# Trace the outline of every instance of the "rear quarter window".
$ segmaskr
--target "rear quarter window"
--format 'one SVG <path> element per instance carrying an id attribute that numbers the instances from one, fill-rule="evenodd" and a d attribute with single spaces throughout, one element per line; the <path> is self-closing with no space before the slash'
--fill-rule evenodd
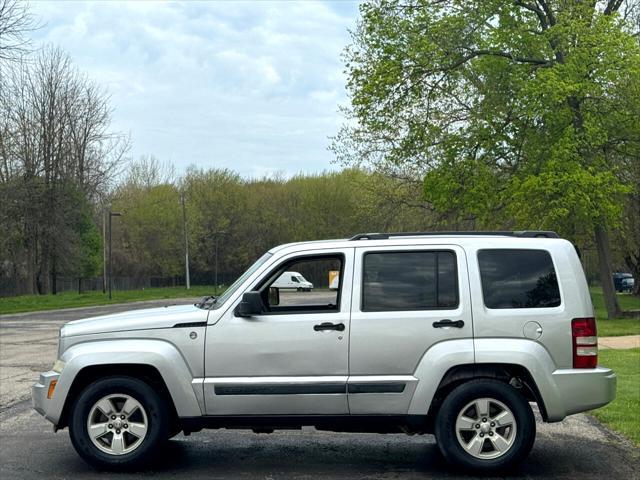
<path id="1" fill-rule="evenodd" d="M 486 249 L 478 251 L 478 259 L 485 307 L 493 309 L 531 308 L 545 308 L 556 307 L 561 304 L 560 292 L 554 267 L 551 256 L 547 250 L 511 249 Z"/>

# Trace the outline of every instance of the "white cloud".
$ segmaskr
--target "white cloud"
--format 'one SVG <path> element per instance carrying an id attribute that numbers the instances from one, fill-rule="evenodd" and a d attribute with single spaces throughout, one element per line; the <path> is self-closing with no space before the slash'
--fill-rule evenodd
<path id="1" fill-rule="evenodd" d="M 189 165 L 230 167 L 246 175 L 258 176 L 267 172 L 283 171 L 289 174 L 331 168 L 327 137 L 335 133 L 339 122 L 337 104 L 346 100 L 340 53 L 349 40 L 347 29 L 355 24 L 357 5 L 351 2 L 267 2 L 263 1 L 158 3 L 154 2 L 32 2 L 32 9 L 47 25 L 33 35 L 36 41 L 56 44 L 67 50 L 80 68 L 110 91 L 114 110 L 114 128 L 132 134 L 134 157 L 148 153 L 174 162 L 180 171 Z"/>

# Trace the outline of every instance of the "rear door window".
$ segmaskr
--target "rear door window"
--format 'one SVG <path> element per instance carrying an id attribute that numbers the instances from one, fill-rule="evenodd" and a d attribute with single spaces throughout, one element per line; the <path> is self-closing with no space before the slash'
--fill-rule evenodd
<path id="1" fill-rule="evenodd" d="M 364 254 L 363 277 L 362 310 L 367 312 L 454 309 L 458 307 L 458 284 L 455 252 L 449 251 L 404 251 L 402 252 L 372 252 Z"/>
<path id="2" fill-rule="evenodd" d="M 495 309 L 530 308 L 547 308 L 559 306 L 561 302 L 560 293 L 555 271 L 551 256 L 547 250 L 510 249 L 486 249 L 478 251 L 478 257 L 485 307 Z"/>

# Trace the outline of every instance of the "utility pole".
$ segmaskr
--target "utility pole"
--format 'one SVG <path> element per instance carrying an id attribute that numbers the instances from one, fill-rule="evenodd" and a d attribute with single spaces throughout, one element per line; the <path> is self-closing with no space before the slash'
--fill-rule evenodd
<path id="1" fill-rule="evenodd" d="M 220 236 L 226 234 L 226 232 L 224 231 L 218 231 L 216 232 L 215 233 L 215 275 L 214 273 L 215 285 L 216 293 L 217 295 L 218 285 L 218 258 L 219 244 L 219 240 Z"/>
<path id="2" fill-rule="evenodd" d="M 103 205 L 102 217 L 103 237 L 103 276 L 102 291 L 105 295 L 107 286 L 106 287 L 107 279 L 107 253 L 106 222 L 106 209 Z"/>
<path id="3" fill-rule="evenodd" d="M 112 299 L 112 240 L 112 217 L 117 216 L 121 216 L 121 213 L 118 213 L 109 211 L 109 269 L 108 274 L 109 278 L 108 285 L 109 283 L 108 289 L 109 299 Z"/>
<path id="4" fill-rule="evenodd" d="M 181 192 L 182 215 L 183 225 L 184 244 L 185 260 L 185 275 L 186 289 L 189 290 L 190 288 L 190 280 L 189 261 L 188 238 L 187 225 L 186 220 L 185 199 L 184 192 Z"/>

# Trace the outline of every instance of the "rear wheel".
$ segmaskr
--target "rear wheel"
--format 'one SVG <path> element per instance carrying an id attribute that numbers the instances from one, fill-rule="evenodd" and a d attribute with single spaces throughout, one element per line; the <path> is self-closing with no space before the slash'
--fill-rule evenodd
<path id="1" fill-rule="evenodd" d="M 113 469 L 139 466 L 149 461 L 162 443 L 168 438 L 171 415 L 166 402 L 147 384 L 140 380 L 130 377 L 107 377 L 91 384 L 83 390 L 77 399 L 73 408 L 69 425 L 70 435 L 73 446 L 84 460 L 97 467 Z"/>
<path id="2" fill-rule="evenodd" d="M 438 445 L 444 457 L 451 463 L 469 470 L 500 470 L 508 468 L 523 460 L 532 448 L 535 437 L 535 418 L 527 400 L 515 389 L 507 384 L 492 380 L 475 380 L 457 387 L 446 397 L 438 413 L 435 425 L 435 433 Z"/>

